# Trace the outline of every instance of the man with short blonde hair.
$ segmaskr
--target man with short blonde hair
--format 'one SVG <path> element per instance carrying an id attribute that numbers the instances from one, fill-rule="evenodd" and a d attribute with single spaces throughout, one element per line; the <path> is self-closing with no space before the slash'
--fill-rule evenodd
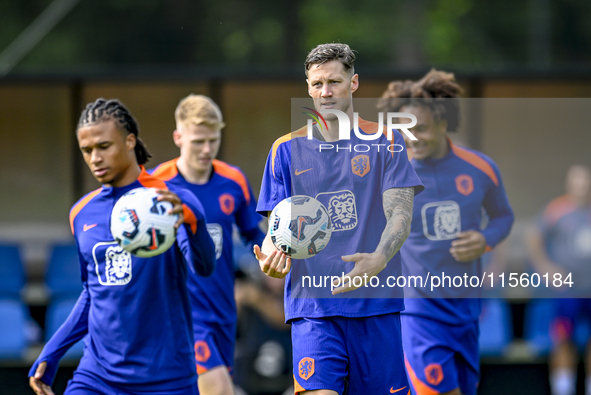
<path id="1" fill-rule="evenodd" d="M 207 228 L 215 244 L 217 264 L 213 275 L 206 281 L 202 281 L 197 276 L 189 275 L 188 286 L 192 307 L 195 359 L 199 376 L 198 383 L 200 395 L 224 395 L 234 393 L 231 376 L 234 360 L 234 348 L 237 316 L 234 295 L 234 272 L 232 235 L 233 225 L 236 224 L 245 244 L 262 242 L 264 235 L 257 225 L 263 218 L 255 211 L 256 201 L 246 177 L 238 168 L 216 159 L 221 143 L 221 129 L 225 126 L 220 109 L 214 101 L 205 96 L 192 94 L 181 100 L 175 111 L 176 129 L 173 133 L 173 139 L 180 151 L 180 157 L 161 164 L 151 172 L 157 177 L 189 190 L 199 197 L 207 214 Z"/>
<path id="2" fill-rule="evenodd" d="M 222 114 L 219 108 L 215 102 L 207 96 L 191 94 L 180 101 L 175 111 L 175 119 L 178 124 L 192 123 L 197 125 L 202 124 L 206 125 L 214 129 L 220 129 L 224 128 L 225 124 L 223 120 Z"/>

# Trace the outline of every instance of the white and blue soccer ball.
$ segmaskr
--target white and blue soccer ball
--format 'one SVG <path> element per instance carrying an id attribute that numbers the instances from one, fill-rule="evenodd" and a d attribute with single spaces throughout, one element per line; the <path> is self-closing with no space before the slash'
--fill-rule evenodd
<path id="1" fill-rule="evenodd" d="M 176 236 L 176 230 L 174 226 L 178 219 L 178 215 L 171 215 L 167 213 L 173 206 L 169 201 L 157 201 L 158 194 L 155 189 L 140 187 L 126 193 L 115 203 L 111 215 L 110 229 L 114 239 L 124 250 L 139 257 L 150 257 L 158 255 L 166 251 L 174 244 Z"/>
<path id="2" fill-rule="evenodd" d="M 303 259 L 313 257 L 325 248 L 331 238 L 332 228 L 330 218 L 326 207 L 319 201 L 313 197 L 302 195 L 296 195 L 283 200 L 275 206 L 269 218 L 269 231 L 271 239 L 276 248 L 295 259 Z"/>

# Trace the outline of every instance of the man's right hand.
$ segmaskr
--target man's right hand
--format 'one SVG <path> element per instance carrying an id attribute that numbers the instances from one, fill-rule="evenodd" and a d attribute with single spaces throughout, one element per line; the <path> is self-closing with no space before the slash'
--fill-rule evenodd
<path id="1" fill-rule="evenodd" d="M 284 278 L 289 272 L 291 268 L 291 259 L 284 253 L 275 249 L 268 255 L 263 253 L 258 245 L 254 245 L 254 252 L 255 256 L 259 262 L 262 271 L 268 276 L 276 278 Z"/>
<path id="2" fill-rule="evenodd" d="M 30 377 L 29 380 L 30 387 L 32 388 L 37 395 L 54 395 L 54 393 L 49 385 L 45 384 L 41 380 L 45 372 L 47 363 L 45 361 L 40 363 L 36 370 L 35 375 Z"/>

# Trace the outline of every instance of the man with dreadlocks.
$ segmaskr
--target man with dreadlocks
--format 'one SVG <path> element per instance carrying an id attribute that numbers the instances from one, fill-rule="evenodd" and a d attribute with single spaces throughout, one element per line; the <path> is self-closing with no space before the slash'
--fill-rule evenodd
<path id="1" fill-rule="evenodd" d="M 76 133 L 80 149 L 89 168 L 102 187 L 86 195 L 73 206 L 70 212 L 70 225 L 77 244 L 82 278 L 82 292 L 70 315 L 46 345 L 30 371 L 30 385 L 38 395 L 52 395 L 51 385 L 61 358 L 70 347 L 86 335 L 84 354 L 64 394 L 70 395 L 93 394 L 113 395 L 118 394 L 144 394 L 197 395 L 196 373 L 193 367 L 191 311 L 186 282 L 188 269 L 206 277 L 212 273 L 215 265 L 215 247 L 205 227 L 205 218 L 201 204 L 192 193 L 168 184 L 147 174 L 143 165 L 151 156 L 139 138 L 137 124 L 127 109 L 117 100 L 99 99 L 87 105 L 80 118 Z M 176 245 L 160 255 L 149 258 L 138 258 L 121 249 L 113 239 L 109 225 L 110 213 L 116 201 L 126 192 L 142 186 L 158 188 L 159 199 L 174 204 L 169 214 L 178 214 Z M 130 268 L 125 281 L 112 282 L 105 272 L 108 262 L 113 259 L 126 260 Z"/>
<path id="2" fill-rule="evenodd" d="M 457 98 L 462 90 L 451 73 L 432 70 L 419 81 L 391 81 L 378 106 L 381 111 L 410 113 L 416 116 L 417 124 L 411 130 L 417 141 L 407 141 L 412 164 L 425 186 L 425 192 L 415 197 L 410 235 L 401 249 L 404 275 L 427 278 L 428 274 L 441 276 L 443 271 L 447 277 L 480 275 L 481 269 L 481 256 L 507 236 L 512 225 L 513 215 L 496 164 L 482 153 L 456 145 L 447 136 L 447 131 L 455 131 L 459 122 L 459 103 Z M 402 315 L 403 345 L 407 372 L 415 394 L 422 394 L 475 395 L 479 379 L 478 320 L 481 308 L 481 301 L 474 292 L 453 289 L 451 284 L 445 283 L 443 291 L 431 294 L 418 287 L 405 290 L 405 310 Z M 483 207 L 489 219 L 486 229 L 480 230 Z"/>

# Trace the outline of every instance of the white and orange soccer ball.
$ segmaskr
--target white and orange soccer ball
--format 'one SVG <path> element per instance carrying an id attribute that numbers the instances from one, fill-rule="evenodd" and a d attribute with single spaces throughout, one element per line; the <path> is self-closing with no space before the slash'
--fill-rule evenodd
<path id="1" fill-rule="evenodd" d="M 110 229 L 114 239 L 124 250 L 139 257 L 150 257 L 158 255 L 168 250 L 174 243 L 176 236 L 176 230 L 174 226 L 178 219 L 178 215 L 171 215 L 167 212 L 173 207 L 170 202 L 157 200 L 158 195 L 155 189 L 140 187 L 126 193 L 115 203 L 111 215 Z"/>
<path id="2" fill-rule="evenodd" d="M 272 241 L 276 248 L 295 259 L 303 259 L 313 257 L 324 249 L 330 240 L 332 231 L 331 221 L 326 207 L 319 201 L 313 197 L 302 195 L 296 195 L 283 200 L 276 205 L 269 218 L 269 231 Z"/>

